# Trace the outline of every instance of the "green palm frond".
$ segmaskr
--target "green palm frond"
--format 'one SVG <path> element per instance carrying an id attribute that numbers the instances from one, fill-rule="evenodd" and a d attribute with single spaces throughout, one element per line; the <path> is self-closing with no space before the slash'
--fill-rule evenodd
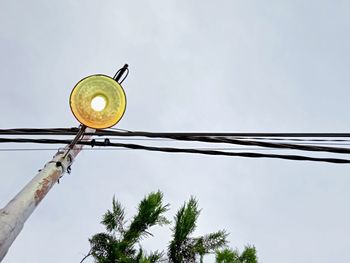
<path id="1" fill-rule="evenodd" d="M 188 238 L 189 235 L 194 231 L 196 227 L 196 223 L 200 213 L 200 211 L 198 208 L 198 201 L 193 197 L 191 197 L 189 201 L 182 206 L 177 213 L 175 217 L 175 227 L 173 231 L 174 231 L 174 240 L 178 243 L 180 243 Z"/>
<path id="2" fill-rule="evenodd" d="M 216 263 L 258 263 L 258 260 L 256 254 L 256 250 L 254 246 L 246 246 L 244 251 L 240 254 L 238 250 L 233 250 L 226 248 L 220 251 L 216 251 Z"/>
<path id="3" fill-rule="evenodd" d="M 216 252 L 216 263 L 241 263 L 239 257 L 239 252 L 236 250 L 232 250 L 228 248 L 226 248 L 224 249 Z"/>
<path id="4" fill-rule="evenodd" d="M 91 238 L 89 240 L 91 247 L 91 254 L 95 259 L 98 262 L 103 262 L 102 260 L 107 258 L 111 258 L 109 257 L 114 254 L 114 245 L 116 241 L 114 237 L 112 235 L 104 233 L 99 233 L 97 234 L 96 234 Z"/>
<path id="5" fill-rule="evenodd" d="M 103 216 L 103 218 L 101 222 L 106 228 L 106 230 L 110 233 L 114 231 L 118 231 L 121 236 L 124 232 L 125 216 L 125 211 L 121 204 L 117 201 L 116 202 L 115 197 L 114 195 L 112 202 L 112 211 L 108 210 L 107 211 Z"/>
<path id="6" fill-rule="evenodd" d="M 173 239 L 170 243 L 168 250 L 168 254 L 170 261 L 175 263 L 190 262 L 195 262 L 196 252 L 194 248 L 195 241 L 188 236 L 195 230 L 196 226 L 196 222 L 200 213 L 197 200 L 192 196 L 189 201 L 182 206 L 178 211 L 175 217 L 175 225 L 173 229 Z"/>
<path id="7" fill-rule="evenodd" d="M 220 248 L 224 247 L 227 243 L 227 239 L 226 239 L 228 235 L 225 230 L 222 230 L 215 232 L 195 239 L 195 243 L 194 248 L 197 253 L 202 256 L 203 255 L 214 252 Z"/>
<path id="8" fill-rule="evenodd" d="M 258 263 L 258 260 L 256 254 L 256 250 L 254 246 L 246 246 L 244 251 L 242 253 L 240 257 L 240 262 L 243 263 Z"/>
<path id="9" fill-rule="evenodd" d="M 133 219 L 129 227 L 125 232 L 123 240 L 125 242 L 132 244 L 136 243 L 141 237 L 149 235 L 148 228 L 149 228 L 155 225 L 162 225 L 168 222 L 163 215 L 168 209 L 169 204 L 163 205 L 163 194 L 159 191 L 153 192 L 146 196 L 140 203 L 138 207 L 138 213 Z"/>

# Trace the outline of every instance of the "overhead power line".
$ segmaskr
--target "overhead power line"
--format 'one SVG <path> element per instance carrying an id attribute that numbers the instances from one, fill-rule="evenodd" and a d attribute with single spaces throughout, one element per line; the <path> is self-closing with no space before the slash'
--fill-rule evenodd
<path id="1" fill-rule="evenodd" d="M 198 136 L 187 136 L 171 135 L 167 135 L 167 137 L 154 137 L 152 133 L 152 138 L 164 138 L 183 141 L 193 141 L 211 143 L 221 143 L 237 145 L 251 146 L 255 146 L 271 148 L 278 149 L 287 149 L 307 151 L 320 152 L 325 152 L 345 154 L 350 154 L 350 148 L 334 147 L 314 145 L 307 145 L 287 143 L 280 143 L 259 141 L 247 140 L 241 140 L 232 138 L 222 137 Z M 0 143 L 9 142 L 26 143 L 24 142 L 41 143 L 50 143 L 50 141 L 56 141 L 52 139 L 39 139 L 9 138 L 0 138 Z M 66 143 L 67 141 L 63 142 Z"/>
<path id="2" fill-rule="evenodd" d="M 85 133 L 88 135 L 107 136 L 130 137 L 144 137 L 162 139 L 167 139 L 187 141 L 195 141 L 217 143 L 225 143 L 243 145 L 250 145 L 275 148 L 283 148 L 303 150 L 334 152 L 333 146 L 332 148 L 324 147 L 319 147 L 316 145 L 311 146 L 305 145 L 287 144 L 289 143 L 278 144 L 270 142 L 251 141 L 254 140 L 297 140 L 309 142 L 316 141 L 350 141 L 343 139 L 330 140 L 316 139 L 314 137 L 337 137 L 350 138 L 350 133 L 207 133 L 189 132 L 185 133 L 167 132 L 153 132 L 131 131 L 117 131 L 113 129 L 109 129 L 105 130 L 98 130 L 93 134 Z M 61 128 L 35 129 L 23 128 L 21 129 L 0 129 L 0 134 L 7 135 L 76 135 L 79 129 L 77 128 Z M 312 137 L 315 139 L 313 139 L 308 139 L 274 138 L 277 136 Z M 258 137 L 248 137 L 252 135 L 256 136 L 258 134 L 266 136 L 266 138 Z M 341 147 L 340 150 L 334 151 L 337 153 L 345 153 Z"/>
<path id="3" fill-rule="evenodd" d="M 259 148 L 243 147 L 237 148 L 239 147 L 197 147 L 192 149 L 206 150 L 210 150 L 229 151 L 245 151 L 249 150 L 262 151 L 272 151 L 275 149 L 263 148 Z M 42 151 L 53 151 L 58 149 L 56 148 L 0 148 L 0 152 L 11 152 Z M 80 150 L 83 151 L 106 151 L 125 150 L 133 150 L 131 149 L 122 148 L 110 147 L 96 147 L 92 148 L 84 148 Z"/>
<path id="4" fill-rule="evenodd" d="M 325 158 L 313 157 L 298 155 L 265 154 L 264 153 L 244 152 L 230 152 L 211 150 L 205 150 L 190 148 L 159 147 L 151 146 L 147 146 L 135 144 L 117 143 L 112 143 L 107 139 L 104 141 L 97 141 L 93 140 L 87 141 L 80 141 L 76 144 L 95 146 L 110 147 L 117 147 L 142 150 L 162 152 L 177 153 L 188 153 L 208 155 L 225 156 L 245 157 L 254 158 L 270 158 L 291 160 L 308 161 L 324 162 L 340 164 L 350 163 L 350 159 L 334 158 Z M 12 138 L 0 138 L 0 143 L 7 143 L 11 142 L 20 143 L 28 143 L 51 144 L 66 144 L 72 142 L 69 140 L 47 139 L 34 139 Z"/>
<path id="5" fill-rule="evenodd" d="M 254 150 L 268 149 L 275 150 L 280 149 L 335 153 L 342 154 L 350 154 L 350 149 L 342 147 L 334 147 L 340 145 L 325 146 L 315 142 L 332 141 L 330 142 L 350 141 L 350 133 L 225 133 L 195 132 L 155 132 L 133 131 L 109 129 L 97 130 L 93 135 L 101 137 L 116 137 L 120 140 L 137 140 L 162 141 L 166 140 L 179 141 L 200 142 L 214 144 L 218 143 L 251 147 L 263 147 L 259 149 L 249 149 Z M 349 160 L 336 158 L 322 158 L 297 155 L 291 155 L 252 153 L 231 152 L 208 148 L 185 148 L 181 147 L 177 148 L 168 147 L 148 146 L 133 144 L 113 143 L 107 138 L 108 144 L 94 140 L 82 143 L 88 145 L 120 147 L 132 149 L 140 149 L 152 151 L 192 153 L 200 154 L 251 157 L 255 158 L 262 157 L 296 160 L 323 161 L 338 163 L 348 163 Z M 64 136 L 75 135 L 80 130 L 77 128 L 49 128 L 37 129 L 24 128 L 20 129 L 0 129 L 0 135 L 13 135 L 17 136 L 30 135 Z M 72 142 L 69 140 L 47 139 L 17 138 L 0 138 L 0 143 L 27 143 L 50 144 L 66 144 Z M 87 132 L 86 135 L 91 135 Z"/>
<path id="6" fill-rule="evenodd" d="M 224 137 L 265 137 L 270 139 L 273 138 L 340 138 L 350 138 L 350 133 L 252 133 L 230 132 L 153 132 L 135 131 L 131 131 L 120 129 L 106 129 L 102 130 L 97 130 L 96 133 L 90 135 L 107 136 L 119 136 L 154 137 L 169 137 L 174 136 L 178 137 L 183 136 L 201 136 Z M 0 134 L 5 135 L 74 135 L 78 132 L 79 128 L 15 128 L 13 129 L 0 129 Z"/>

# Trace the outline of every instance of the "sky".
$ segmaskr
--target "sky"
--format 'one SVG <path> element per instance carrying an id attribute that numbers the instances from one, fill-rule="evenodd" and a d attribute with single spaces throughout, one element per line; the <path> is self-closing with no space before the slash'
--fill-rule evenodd
<path id="1" fill-rule="evenodd" d="M 70 111 L 68 100 L 72 88 L 83 77 L 98 73 L 113 75 L 124 63 L 129 63 L 130 73 L 123 85 L 128 101 L 125 115 L 115 128 L 146 131 L 251 132 L 349 132 L 350 125 L 347 121 L 350 75 L 350 32 L 349 1 L 300 0 L 244 1 L 235 0 L 201 1 L 116 1 L 87 1 L 0 0 L 0 68 L 1 94 L 0 98 L 1 128 L 78 127 L 77 122 Z M 88 238 L 104 229 L 99 223 L 102 215 L 110 207 L 113 195 L 125 206 L 128 218 L 133 218 L 138 203 L 146 194 L 159 189 L 164 193 L 164 201 L 172 205 L 167 215 L 171 220 L 179 207 L 193 195 L 197 198 L 202 209 L 195 236 L 224 229 L 229 232 L 230 247 L 241 249 L 249 243 L 256 246 L 260 263 L 342 262 L 347 259 L 350 246 L 350 213 L 348 208 L 350 178 L 347 165 L 264 159 L 251 159 L 119 150 L 115 151 L 83 151 L 73 165 L 71 174 L 65 176 L 50 192 L 29 219 L 3 261 L 7 263 L 28 262 L 79 262 L 89 249 Z M 30 152 L 0 152 L 1 173 L 0 206 L 4 206 L 37 172 L 55 154 L 53 150 Z M 146 249 L 166 249 L 171 233 L 169 227 L 151 229 L 153 236 L 143 242 Z M 23 147 L 11 144 L 0 148 Z M 207 257 L 204 262 L 213 262 L 213 257 Z"/>

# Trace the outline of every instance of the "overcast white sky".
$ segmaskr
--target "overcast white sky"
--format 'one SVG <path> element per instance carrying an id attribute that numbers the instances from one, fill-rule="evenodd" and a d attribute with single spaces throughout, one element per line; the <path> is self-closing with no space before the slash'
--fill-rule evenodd
<path id="1" fill-rule="evenodd" d="M 130 75 L 124 83 L 128 101 L 127 111 L 117 128 L 152 131 L 281 132 L 349 132 L 349 122 L 350 2 L 337 0 L 255 1 L 246 0 L 192 1 L 118 1 L 114 0 L 96 1 L 38 1 L 0 0 L 0 76 L 1 86 L 0 107 L 1 117 L 0 128 L 35 127 L 74 127 L 78 125 L 70 111 L 68 100 L 72 87 L 82 78 L 90 74 L 101 73 L 111 75 L 126 62 L 130 65 Z M 171 206 L 168 216 L 172 218 L 179 206 L 192 195 L 198 197 L 202 210 L 196 234 L 202 234 L 224 228 L 230 233 L 230 246 L 242 249 L 245 244 L 255 244 L 261 263 L 345 262 L 350 248 L 350 213 L 348 208 L 350 175 L 348 165 L 338 165 L 263 159 L 251 159 L 126 151 L 84 151 L 78 157 L 71 174 L 64 177 L 59 185 L 55 186 L 28 221 L 3 262 L 7 263 L 30 262 L 78 262 L 89 249 L 88 237 L 104 228 L 99 224 L 101 216 L 110 205 L 113 194 L 126 206 L 129 217 L 135 212 L 137 204 L 146 193 L 160 189 Z M 4 206 L 36 173 L 56 151 L 42 152 L 0 152 L 1 175 L 0 192 L 0 205 Z M 145 243 L 146 248 L 153 249 L 165 248 L 170 238 L 170 230 L 166 227 L 152 230 L 155 236 Z M 1 147 L 21 147 L 21 145 L 2 145 Z"/>

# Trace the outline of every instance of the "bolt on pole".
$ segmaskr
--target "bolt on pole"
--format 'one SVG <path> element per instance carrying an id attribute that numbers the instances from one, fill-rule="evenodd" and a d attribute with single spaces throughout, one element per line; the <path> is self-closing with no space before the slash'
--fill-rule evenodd
<path id="1" fill-rule="evenodd" d="M 3 209 L 0 209 L 0 263 L 5 256 L 8 250 L 22 229 L 26 221 L 52 187 L 63 175 L 70 167 L 76 157 L 82 149 L 83 145 L 75 145 L 73 148 L 68 145 L 63 149 L 58 151 L 55 155 L 52 160 L 45 164 L 43 168 Z M 90 140 L 91 135 L 82 136 L 82 140 Z M 90 133 L 94 133 L 96 130 L 87 128 L 86 132 Z"/>

